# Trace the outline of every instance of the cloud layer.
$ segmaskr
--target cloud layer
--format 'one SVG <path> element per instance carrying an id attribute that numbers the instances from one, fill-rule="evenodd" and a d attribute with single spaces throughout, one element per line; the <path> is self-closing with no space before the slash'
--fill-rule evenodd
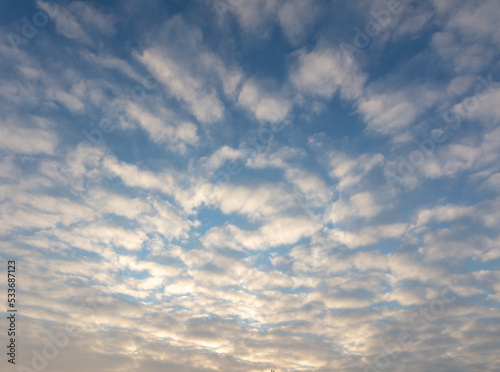
<path id="1" fill-rule="evenodd" d="M 285 371 L 498 371 L 499 310 L 500 134 L 498 100 L 500 90 L 498 4 L 493 0 L 470 3 L 435 0 L 343 3 L 338 1 L 230 0 L 171 2 L 154 1 L 48 2 L 41 0 L 24 5 L 1 4 L 4 13 L 0 87 L 1 258 L 18 262 L 19 336 L 16 367 L 52 371 Z"/>

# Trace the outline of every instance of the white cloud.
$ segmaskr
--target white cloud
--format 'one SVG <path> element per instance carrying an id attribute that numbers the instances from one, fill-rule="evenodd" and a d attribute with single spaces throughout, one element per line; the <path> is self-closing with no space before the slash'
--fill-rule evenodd
<path id="1" fill-rule="evenodd" d="M 378 213 L 382 211 L 383 207 L 377 203 L 371 192 L 363 192 L 351 196 L 348 201 L 340 200 L 333 203 L 329 209 L 329 219 L 335 224 L 351 217 L 355 217 L 370 218 L 377 215 Z"/>
<path id="2" fill-rule="evenodd" d="M 275 13 L 279 4 L 279 0 L 259 0 L 248 2 L 249 1 L 233 0 L 234 6 L 228 8 L 235 13 L 239 21 L 240 25 L 245 31 L 260 34 L 262 36 L 262 29 L 266 29 L 269 27 L 266 24 Z"/>
<path id="3" fill-rule="evenodd" d="M 455 227 L 432 231 L 426 234 L 424 238 L 424 245 L 419 250 L 420 253 L 425 256 L 428 261 L 434 261 L 445 260 L 449 261 L 458 260 L 469 257 L 479 256 L 482 254 L 480 240 L 478 237 L 471 237 L 467 239 L 461 238 L 459 228 Z"/>
<path id="4" fill-rule="evenodd" d="M 155 113 L 146 110 L 136 103 L 129 103 L 127 106 L 127 112 L 131 118 L 137 120 L 142 128 L 146 131 L 154 142 L 162 144 L 166 144 L 169 149 L 183 153 L 187 152 L 187 145 L 196 145 L 199 139 L 196 125 L 189 122 L 178 119 L 174 113 L 163 107 L 158 107 Z"/>
<path id="5" fill-rule="evenodd" d="M 447 145 L 443 145 L 436 153 L 434 158 L 428 160 L 428 163 L 421 168 L 425 176 L 430 178 L 447 177 L 453 177 L 465 171 L 476 170 L 481 170 L 493 166 L 497 163 L 500 158 L 500 151 L 497 144 L 500 139 L 500 126 L 486 131 L 480 134 L 481 138 L 477 140 L 477 134 L 472 138 L 461 138 L 458 143 L 451 143 Z"/>
<path id="6" fill-rule="evenodd" d="M 203 244 L 208 247 L 222 248 L 227 247 L 235 249 L 245 248 L 251 250 L 266 250 L 273 247 L 285 244 L 292 244 L 302 238 L 311 236 L 322 226 L 318 223 L 304 218 L 296 218 L 285 217 L 274 219 L 270 222 L 264 225 L 255 231 L 244 231 L 233 225 L 229 225 L 224 227 L 217 227 L 210 229 L 202 239 Z"/>
<path id="7" fill-rule="evenodd" d="M 301 93 L 324 98 L 331 99 L 334 94 L 339 91 L 342 98 L 350 100 L 359 98 L 363 93 L 363 87 L 368 76 L 361 72 L 355 60 L 339 51 L 329 47 L 321 47 L 317 46 L 312 52 L 308 53 L 303 50 L 299 51 L 297 65 L 291 72 L 291 80 Z"/>
<path id="8" fill-rule="evenodd" d="M 204 68 L 208 71 L 215 71 L 222 84 L 223 91 L 225 95 L 234 100 L 235 99 L 241 84 L 243 78 L 243 74 L 238 67 L 229 67 L 217 56 L 213 53 L 207 51 L 203 53 L 200 57 L 200 62 Z"/>
<path id="9" fill-rule="evenodd" d="M 109 157 L 104 160 L 103 165 L 104 170 L 111 173 L 112 175 L 120 177 L 127 186 L 132 187 L 139 187 L 147 190 L 151 189 L 155 190 L 159 190 L 167 194 L 172 195 L 178 186 L 174 175 L 170 173 L 166 172 L 163 174 L 156 174 L 150 171 L 144 170 L 140 170 L 137 166 L 118 161 L 117 158 Z"/>
<path id="10" fill-rule="evenodd" d="M 496 190 L 500 190 L 500 173 L 496 173 L 490 177 L 484 182 L 482 186 Z"/>
<path id="11" fill-rule="evenodd" d="M 402 132 L 415 122 L 418 116 L 435 105 L 442 96 L 441 87 L 433 83 L 426 83 L 419 85 L 413 85 L 403 89 L 393 88 L 391 79 L 379 80 L 369 85 L 364 95 L 358 102 L 358 110 L 362 115 L 369 129 L 377 133 L 386 134 L 394 134 Z"/>
<path id="12" fill-rule="evenodd" d="M 29 117 L 11 117 L 3 118 L 0 127 L 0 149 L 9 153 L 16 154 L 38 154 L 53 155 L 59 140 L 58 135 L 51 129 L 46 120 L 39 117 L 27 116 Z M 33 124 L 21 124 L 26 123 L 35 123 Z"/>
<path id="13" fill-rule="evenodd" d="M 150 205 L 144 201 L 138 198 L 131 198 L 115 194 L 108 191 L 100 190 L 91 190 L 88 200 L 88 204 L 92 206 L 95 210 L 99 210 L 102 214 L 112 214 L 130 219 L 134 219 L 138 218 L 145 213 L 152 212 L 152 209 Z"/>
<path id="14" fill-rule="evenodd" d="M 225 108 L 218 91 L 232 100 L 236 99 L 243 77 L 241 69 L 237 66 L 229 65 L 216 54 L 210 50 L 204 42 L 201 30 L 188 24 L 180 16 L 174 16 L 163 24 L 162 28 L 150 37 L 150 40 L 142 51 L 135 53 L 136 58 L 150 71 L 153 76 L 167 88 L 167 93 L 182 102 L 200 123 L 208 124 L 223 120 Z"/>
<path id="15" fill-rule="evenodd" d="M 291 1 L 283 1 L 277 13 L 278 19 L 283 31 L 292 44 L 296 44 L 301 41 L 320 13 L 321 10 L 317 3 L 311 0 L 295 0 Z"/>
<path id="16" fill-rule="evenodd" d="M 460 116 L 462 120 L 478 120 L 483 125 L 490 127 L 495 126 L 500 116 L 500 109 L 497 103 L 500 98 L 500 82 L 493 80 L 492 75 L 488 77 L 480 76 L 475 85 L 476 89 L 482 89 L 483 91 L 478 94 L 473 95 L 464 99 L 459 103 L 453 106 L 452 111 Z M 479 83 L 479 79 L 487 84 L 487 88 Z"/>
<path id="17" fill-rule="evenodd" d="M 372 169 L 381 164 L 384 158 L 381 154 L 361 154 L 356 157 L 352 157 L 343 152 L 335 151 L 331 151 L 328 155 L 330 168 L 329 173 L 330 177 L 334 179 L 339 180 L 338 187 L 340 191 L 344 190 L 359 183 Z"/>
<path id="18" fill-rule="evenodd" d="M 237 103 L 242 106 L 253 114 L 257 120 L 265 122 L 279 122 L 284 120 L 291 108 L 291 103 L 287 100 L 278 94 L 266 91 L 266 89 L 259 86 L 257 82 L 249 80 L 244 83 L 244 84 L 239 94 Z"/>
<path id="19" fill-rule="evenodd" d="M 217 150 L 209 156 L 206 160 L 206 167 L 212 171 L 216 170 L 223 165 L 229 160 L 235 160 L 241 157 L 242 155 L 239 150 L 234 149 L 228 146 L 223 146 Z"/>
<path id="20" fill-rule="evenodd" d="M 383 240 L 401 237 L 408 227 L 403 223 L 397 223 L 395 224 L 376 226 L 372 226 L 364 228 L 359 231 L 353 232 L 343 231 L 339 229 L 333 229 L 329 235 L 331 240 L 335 241 L 347 246 L 349 248 L 356 248 L 375 244 Z"/>
<path id="21" fill-rule="evenodd" d="M 221 120 L 224 114 L 224 107 L 214 90 L 204 86 L 203 82 L 198 77 L 192 76 L 189 72 L 184 70 L 163 51 L 157 48 L 150 48 L 141 53 L 138 58 L 148 69 L 163 85 L 167 87 L 169 94 L 187 104 L 189 109 L 199 122 L 206 124 L 212 123 Z"/>
<path id="22" fill-rule="evenodd" d="M 278 168 L 283 169 L 285 178 L 289 183 L 294 185 L 297 189 L 308 201 L 313 206 L 321 206 L 331 198 L 331 191 L 323 179 L 313 172 L 296 166 L 292 165 L 292 161 L 299 159 L 304 158 L 305 152 L 296 148 L 290 148 L 285 146 L 274 152 L 261 152 L 254 155 L 246 161 L 246 166 L 259 169 L 270 168 Z"/>
<path id="23" fill-rule="evenodd" d="M 326 184 L 324 180 L 312 172 L 301 169 L 289 167 L 285 171 L 285 176 L 288 181 L 296 186 L 299 191 L 303 194 L 311 205 L 316 207 L 323 206 L 331 197 L 332 192 Z"/>
<path id="24" fill-rule="evenodd" d="M 421 210 L 418 214 L 417 219 L 417 224 L 422 225 L 427 224 L 432 221 L 437 222 L 448 222 L 460 218 L 474 215 L 476 209 L 473 207 L 468 207 L 451 205 L 447 204 L 449 205 L 440 206 L 430 209 Z"/>
<path id="25" fill-rule="evenodd" d="M 106 56 L 99 55 L 89 52 L 83 53 L 83 57 L 87 59 L 91 62 L 110 69 L 114 69 L 120 71 L 127 76 L 141 83 L 143 82 L 142 78 L 132 67 L 127 61 L 110 55 Z"/>
<path id="26" fill-rule="evenodd" d="M 376 93 L 368 96 L 360 102 L 359 109 L 363 114 L 370 128 L 381 133 L 393 133 L 406 127 L 415 120 L 417 113 L 417 107 L 408 99 L 399 92 L 391 92 L 389 93 Z"/>
<path id="27" fill-rule="evenodd" d="M 494 1 L 484 1 L 477 5 L 465 4 L 454 11 L 450 8 L 446 9 L 449 18 L 443 30 L 434 34 L 432 40 L 432 44 L 436 52 L 447 62 L 452 64 L 457 72 L 479 73 L 493 61 L 495 54 L 494 50 L 490 45 L 500 45 L 500 34 L 496 25 L 496 20 L 499 14 L 499 10 Z M 436 7 L 440 7 L 439 2 L 435 1 Z"/>
<path id="28" fill-rule="evenodd" d="M 460 283 L 456 302 L 418 334 L 418 340 L 389 367 L 402 372 L 407 364 L 422 370 L 470 371 L 479 366 L 495 371 L 499 328 L 493 304 L 499 299 L 499 272 L 493 268 L 500 256 L 498 229 L 500 222 L 498 98 L 496 92 L 483 98 L 463 123 L 405 183 L 426 187 L 390 196 L 382 186 L 384 161 L 441 117 L 429 115 L 474 96 L 480 66 L 496 71 L 489 58 L 496 55 L 496 3 L 486 0 L 474 5 L 441 0 L 430 16 L 431 0 L 418 9 L 410 6 L 372 45 L 350 59 L 333 47 L 374 9 L 382 11 L 388 2 L 380 0 L 362 5 L 336 2 L 318 10 L 319 2 L 231 0 L 227 22 L 215 25 L 200 12 L 206 6 L 175 6 L 175 16 L 159 2 L 125 1 L 117 12 L 99 2 L 61 6 L 61 21 L 54 20 L 55 31 L 75 42 L 53 50 L 60 38 L 49 25 L 17 55 L 0 46 L 6 75 L 1 84 L 2 127 L 0 257 L 17 259 L 22 273 L 26 349 L 41 351 L 59 325 L 78 325 L 82 331 L 45 369 L 52 371 L 84 370 L 211 371 L 310 370 L 361 371 L 383 351 L 380 340 L 394 341 L 402 330 L 415 331 L 407 317 L 438 297 L 456 273 Z M 74 148 L 81 136 L 80 124 L 88 126 L 109 114 L 109 98 L 129 93 L 148 71 L 162 84 L 143 101 L 127 102 L 119 130 L 72 165 L 65 184 L 50 177 L 48 164 L 57 159 L 64 162 L 66 146 Z M 268 146 L 248 156 L 239 146 L 239 136 L 255 126 L 242 112 L 262 124 L 282 120 L 293 110 L 299 119 Z M 232 159 L 241 163 L 242 173 L 218 184 L 210 177 Z M 356 110 L 368 130 L 350 126 L 351 119 L 332 127 L 324 119 L 330 115 L 344 117 Z M 126 35 L 128 49 L 105 41 Z M 32 355 L 20 353 L 18 362 L 30 367 Z M 229 118 L 236 120 L 221 127 L 205 125 Z M 432 49 L 442 35 L 443 51 Z M 426 46 L 436 29 L 443 34 Z M 419 48 L 398 48 L 404 41 Z M 431 63 L 414 68 L 421 60 Z"/>
<path id="29" fill-rule="evenodd" d="M 110 15 L 104 14 L 95 8 L 84 2 L 79 1 L 75 1 L 70 4 L 64 6 L 60 6 L 58 12 L 53 18 L 57 32 L 68 38 L 87 45 L 94 45 L 94 40 L 92 36 L 99 35 L 109 36 L 114 34 L 115 30 L 115 19 Z M 42 0 L 37 0 L 37 6 L 52 15 L 54 10 L 54 6 Z"/>
<path id="30" fill-rule="evenodd" d="M 255 187 L 251 187 L 232 185 L 223 185 L 212 189 L 211 193 L 205 196 L 205 202 L 210 205 L 217 207 L 225 214 L 238 213 L 247 216 L 252 220 L 267 218 L 278 214 L 287 210 L 295 205 L 295 199 L 294 195 L 286 191 L 281 185 L 265 184 Z"/>

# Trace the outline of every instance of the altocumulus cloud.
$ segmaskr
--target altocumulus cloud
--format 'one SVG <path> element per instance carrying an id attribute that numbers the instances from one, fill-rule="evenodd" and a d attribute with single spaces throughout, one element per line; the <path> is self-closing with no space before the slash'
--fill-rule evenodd
<path id="1" fill-rule="evenodd" d="M 71 1 L 1 2 L 0 81 L 0 220 L 2 271 L 15 259 L 17 312 L 14 348 L 4 329 L 0 338 L 16 358 L 2 353 L 2 371 L 270 371 L 499 371 L 500 227 L 499 28 L 500 8 L 495 0 L 469 2 L 389 0 L 347 2 L 306 0 Z"/>

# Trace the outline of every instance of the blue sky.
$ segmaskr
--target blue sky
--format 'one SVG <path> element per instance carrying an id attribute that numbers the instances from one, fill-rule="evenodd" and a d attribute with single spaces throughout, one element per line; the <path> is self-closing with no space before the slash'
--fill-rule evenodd
<path id="1" fill-rule="evenodd" d="M 19 320 L 18 351 L 15 366 L 2 359 L 7 371 L 271 371 L 499 371 L 499 322 L 500 119 L 499 7 L 496 1 L 402 0 L 359 1 L 287 0 L 50 1 L 1 2 L 0 7 L 0 103 L 1 261 L 17 260 Z"/>

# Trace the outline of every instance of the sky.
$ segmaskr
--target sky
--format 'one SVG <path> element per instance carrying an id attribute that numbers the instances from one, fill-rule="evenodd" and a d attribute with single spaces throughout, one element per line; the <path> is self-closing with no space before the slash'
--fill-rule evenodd
<path id="1" fill-rule="evenodd" d="M 157 0 L 139 1 L 13 0 L 0 2 L 0 238 L 2 318 L 2 371 L 101 372 L 317 371 L 322 372 L 428 371 L 449 372 L 500 371 L 500 228 L 500 7 L 496 0 L 459 1 L 443 0 Z M 16 308 L 15 365 L 7 359 L 7 261 L 16 261 Z"/>

